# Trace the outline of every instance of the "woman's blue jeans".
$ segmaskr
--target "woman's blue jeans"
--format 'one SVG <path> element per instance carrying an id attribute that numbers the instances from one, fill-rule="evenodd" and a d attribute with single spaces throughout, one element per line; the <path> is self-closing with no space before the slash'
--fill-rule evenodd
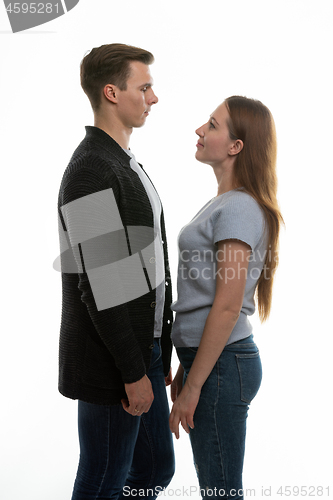
<path id="1" fill-rule="evenodd" d="M 172 437 L 169 427 L 169 409 L 166 392 L 162 363 L 160 341 L 155 339 L 150 369 L 147 375 L 151 381 L 154 394 L 154 400 L 149 412 L 137 417 L 127 413 L 121 405 L 106 406 L 87 403 L 79 401 L 78 406 L 78 421 L 80 448 L 80 460 L 73 493 L 72 500 L 119 499 L 136 497 L 154 499 L 162 489 L 168 485 L 174 473 L 174 455 Z"/>
<path id="2" fill-rule="evenodd" d="M 208 378 L 202 388 L 199 402 L 194 415 L 194 428 L 189 431 L 195 466 L 197 472 L 202 498 L 236 500 L 243 499 L 242 473 L 245 448 L 246 422 L 249 405 L 256 394 L 260 386 L 262 375 L 261 363 L 258 349 L 252 336 L 226 346 Z M 197 348 L 177 347 L 178 356 L 184 369 L 184 381 L 185 381 L 197 352 Z"/>

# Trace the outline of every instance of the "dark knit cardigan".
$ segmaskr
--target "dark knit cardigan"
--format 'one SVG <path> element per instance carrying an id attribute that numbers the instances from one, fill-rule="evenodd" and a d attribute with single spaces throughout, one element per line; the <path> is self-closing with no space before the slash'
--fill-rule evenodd
<path id="1" fill-rule="evenodd" d="M 59 354 L 59 390 L 64 396 L 97 404 L 117 404 L 125 396 L 124 383 L 132 383 L 143 377 L 149 369 L 154 337 L 154 319 L 156 292 L 149 287 L 150 292 L 125 304 L 98 311 L 86 272 L 78 273 L 70 273 L 62 272 L 62 312 Z M 149 199 L 140 179 L 130 166 L 130 158 L 120 146 L 105 132 L 95 127 L 86 127 L 86 136 L 74 153 L 65 172 L 61 183 L 58 202 L 58 213 L 64 232 L 68 229 L 61 211 L 61 207 L 77 199 L 103 190 L 112 188 L 125 231 L 127 226 L 144 226 L 153 228 L 153 214 Z M 165 375 L 169 372 L 172 346 L 170 338 L 172 324 L 171 297 L 171 284 L 163 212 L 162 210 L 161 226 L 165 266 L 165 302 L 161 340 L 164 371 Z M 85 270 L 83 257 L 81 253 L 81 266 Z"/>

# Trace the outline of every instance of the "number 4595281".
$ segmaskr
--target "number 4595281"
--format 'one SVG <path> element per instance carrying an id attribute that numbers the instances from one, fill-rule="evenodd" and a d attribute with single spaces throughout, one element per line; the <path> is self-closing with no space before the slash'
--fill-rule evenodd
<path id="1" fill-rule="evenodd" d="M 324 496 L 329 496 L 329 487 L 317 486 L 286 486 L 282 487 L 282 485 L 277 491 L 277 495 L 284 496 L 303 496 L 316 497 L 316 498 Z"/>
<path id="2" fill-rule="evenodd" d="M 6 8 L 7 12 L 12 13 L 24 13 L 22 14 L 31 13 L 31 14 L 38 13 L 52 13 L 54 9 L 58 14 L 58 3 L 54 4 L 50 3 L 15 3 L 11 3 Z"/>

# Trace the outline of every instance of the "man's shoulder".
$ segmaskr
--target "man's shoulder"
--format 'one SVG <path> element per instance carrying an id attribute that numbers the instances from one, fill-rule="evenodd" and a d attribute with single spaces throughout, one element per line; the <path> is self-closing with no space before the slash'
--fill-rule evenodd
<path id="1" fill-rule="evenodd" d="M 79 177 L 81 180 L 86 177 L 99 177 L 105 179 L 119 177 L 124 169 L 130 167 L 130 157 L 119 147 L 109 147 L 102 142 L 88 136 L 86 136 L 77 147 L 74 151 L 66 168 L 63 175 L 63 183 L 75 177 Z"/>
<path id="2" fill-rule="evenodd" d="M 115 143 L 116 147 L 112 147 L 113 143 L 104 143 L 88 136 L 86 136 L 81 142 L 75 150 L 68 165 L 79 163 L 81 167 L 86 167 L 93 164 L 96 168 L 106 166 L 122 167 L 130 165 L 130 157 Z"/>

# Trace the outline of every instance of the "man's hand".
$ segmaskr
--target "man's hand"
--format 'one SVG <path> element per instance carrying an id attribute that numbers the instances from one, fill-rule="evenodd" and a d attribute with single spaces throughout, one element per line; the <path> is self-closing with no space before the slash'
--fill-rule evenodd
<path id="1" fill-rule="evenodd" d="M 172 375 L 172 369 L 171 366 L 168 374 L 166 378 L 165 376 L 165 385 L 168 386 L 173 382 Z"/>
<path id="2" fill-rule="evenodd" d="M 154 398 L 154 396 L 151 383 L 148 377 L 145 375 L 143 378 L 136 382 L 128 384 L 125 384 L 125 389 L 128 399 L 122 399 L 121 402 L 123 407 L 125 411 L 134 416 L 139 416 L 149 411 Z"/>
<path id="3" fill-rule="evenodd" d="M 180 393 L 182 389 L 183 385 L 184 370 L 181 364 L 180 363 L 175 377 L 171 385 L 171 399 L 173 403 L 175 402 Z"/>

